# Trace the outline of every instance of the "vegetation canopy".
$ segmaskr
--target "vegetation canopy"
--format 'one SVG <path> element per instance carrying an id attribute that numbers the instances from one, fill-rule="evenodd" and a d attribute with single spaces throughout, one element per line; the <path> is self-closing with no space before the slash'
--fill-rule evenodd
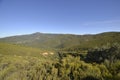
<path id="1" fill-rule="evenodd" d="M 2 38 L 0 40 L 0 80 L 119 80 L 120 78 L 120 33 L 118 32 L 106 32 L 108 33 L 104 33 L 93 35 L 84 35 L 56 34 L 48 34 L 36 33 L 29 35 L 25 35 L 17 36 Z"/>

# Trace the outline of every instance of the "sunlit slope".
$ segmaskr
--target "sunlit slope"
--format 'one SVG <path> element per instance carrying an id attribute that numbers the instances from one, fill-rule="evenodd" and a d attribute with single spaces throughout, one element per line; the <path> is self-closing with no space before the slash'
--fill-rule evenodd
<path id="1" fill-rule="evenodd" d="M 5 42 L 14 44 L 18 44 L 32 47 L 36 47 L 42 49 L 40 48 L 45 49 L 56 49 L 71 48 L 75 47 L 78 48 L 88 48 L 99 47 L 103 45 L 105 45 L 109 43 L 112 44 L 112 43 L 116 43 L 120 44 L 120 32 L 107 32 L 98 34 L 90 35 L 81 35 L 65 34 L 53 34 L 37 33 L 27 35 L 15 36 L 3 38 L 0 39 L 0 42 Z"/>
<path id="2" fill-rule="evenodd" d="M 13 44 L 4 43 L 0 43 L 0 54 L 5 55 L 19 56 L 26 56 L 37 57 L 41 57 L 39 58 L 45 57 L 44 54 L 45 52 L 49 54 L 50 56 L 49 52 L 50 54 L 50 51 L 43 50 L 35 48 L 27 47 Z"/>
<path id="3" fill-rule="evenodd" d="M 51 53 L 48 51 L 38 49 L 34 48 L 26 47 L 18 45 L 16 45 L 5 43 L 0 43 L 0 80 L 39 80 L 37 79 L 40 75 L 41 80 L 43 80 L 44 76 L 45 76 L 44 74 L 46 74 L 47 74 L 47 70 L 45 66 L 48 65 L 48 69 L 50 64 L 50 66 L 51 66 L 54 60 L 54 58 L 52 59 L 53 54 L 49 54 Z M 47 55 L 43 55 L 46 53 L 47 53 Z M 38 72 L 39 70 L 39 74 Z M 44 73 L 43 75 L 43 71 Z"/>

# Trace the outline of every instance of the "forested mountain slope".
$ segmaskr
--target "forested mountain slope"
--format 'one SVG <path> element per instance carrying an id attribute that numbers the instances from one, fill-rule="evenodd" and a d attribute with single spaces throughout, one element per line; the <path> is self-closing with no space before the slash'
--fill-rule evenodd
<path id="1" fill-rule="evenodd" d="M 33 47 L 42 48 L 48 49 L 51 48 L 57 49 L 70 48 L 72 47 L 73 48 L 77 47 L 82 48 L 86 48 L 97 47 L 110 43 L 110 44 L 112 43 L 116 43 L 120 44 L 120 32 L 107 32 L 98 34 L 90 35 L 81 35 L 65 34 L 50 34 L 40 33 L 39 32 L 35 33 L 26 35 L 12 36 L 10 37 L 0 38 L 0 42 L 4 42 L 16 44 L 19 44 Z"/>
<path id="2" fill-rule="evenodd" d="M 120 32 L 106 32 L 108 33 L 104 33 L 93 35 L 81 35 L 61 34 L 48 34 L 36 33 L 28 35 L 15 36 L 3 38 L 0 39 L 0 80 L 119 80 L 120 78 Z"/>

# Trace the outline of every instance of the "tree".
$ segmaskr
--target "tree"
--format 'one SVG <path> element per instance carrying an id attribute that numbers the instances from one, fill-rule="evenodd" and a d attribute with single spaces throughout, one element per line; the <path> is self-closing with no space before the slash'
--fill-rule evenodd
<path id="1" fill-rule="evenodd" d="M 89 50 L 87 55 L 86 56 L 86 62 L 95 63 L 93 62 L 100 63 L 101 63 L 105 61 L 106 59 L 110 61 L 110 65 L 114 62 L 116 61 L 114 60 L 120 59 L 120 46 L 116 44 L 113 44 L 113 45 L 105 47 L 103 45 L 103 47 L 91 50 Z"/>

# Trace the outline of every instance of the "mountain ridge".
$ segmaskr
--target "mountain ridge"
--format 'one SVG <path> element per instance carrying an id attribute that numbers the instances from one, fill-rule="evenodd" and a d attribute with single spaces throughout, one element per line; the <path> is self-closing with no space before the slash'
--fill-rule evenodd
<path id="1" fill-rule="evenodd" d="M 114 43 L 118 42 L 116 43 L 120 44 L 120 32 L 107 32 L 96 34 L 87 34 L 83 35 L 69 34 L 61 34 L 45 33 L 35 32 L 35 33 L 23 35 L 13 36 L 2 38 L 0 38 L 0 42 L 5 42 L 14 44 L 18 44 L 32 47 L 42 48 L 49 49 L 47 48 L 61 49 L 66 48 L 77 47 L 75 46 L 82 48 L 90 48 L 92 47 L 104 45 L 108 43 Z"/>

